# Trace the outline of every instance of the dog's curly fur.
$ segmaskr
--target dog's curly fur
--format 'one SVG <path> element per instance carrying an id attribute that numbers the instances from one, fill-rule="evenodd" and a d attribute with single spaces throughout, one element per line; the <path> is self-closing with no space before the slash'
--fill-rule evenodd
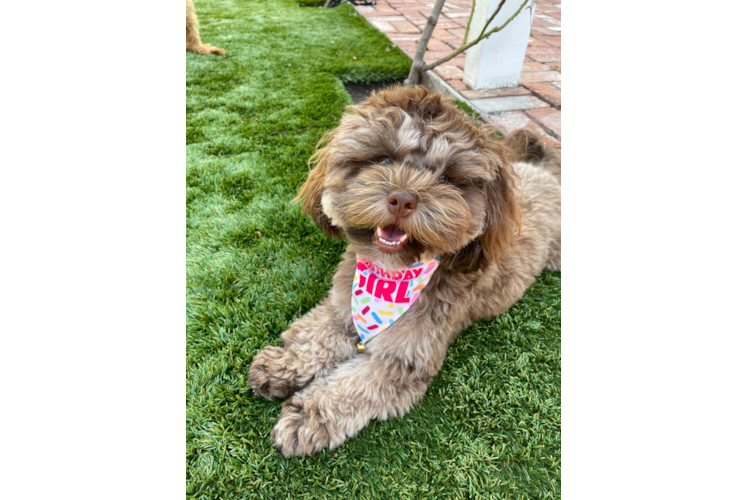
<path id="1" fill-rule="evenodd" d="M 502 314 L 519 299 L 543 269 L 561 270 L 560 191 L 560 156 L 553 150 L 545 150 L 541 139 L 529 131 L 519 131 L 498 142 L 490 138 L 490 130 L 477 128 L 449 99 L 420 87 L 398 87 L 386 89 L 351 109 L 337 128 L 325 136 L 310 163 L 316 163 L 299 195 L 303 208 L 325 232 L 334 237 L 347 237 L 349 244 L 336 273 L 330 294 L 283 333 L 284 347 L 266 347 L 253 358 L 248 380 L 255 394 L 274 400 L 292 396 L 283 404 L 280 418 L 270 437 L 286 456 L 311 454 L 327 447 L 333 449 L 365 427 L 371 419 L 405 414 L 422 396 L 441 367 L 454 336 L 474 322 Z M 350 315 L 351 288 L 358 254 L 394 270 L 440 255 L 443 261 L 416 303 L 395 323 L 367 343 L 365 354 L 358 354 L 355 347 L 358 338 Z M 392 253 L 381 251 L 374 241 L 375 228 L 395 224 L 410 236 L 405 249 Z M 395 190 L 403 191 L 417 199 L 417 207 L 407 218 L 397 217 L 388 209 L 388 196 Z"/>
<path id="2" fill-rule="evenodd" d="M 205 55 L 210 54 L 216 54 L 225 57 L 225 50 L 222 48 L 215 47 L 209 44 L 203 44 L 201 41 L 199 31 L 199 24 L 192 0 L 186 0 L 186 50 Z"/>

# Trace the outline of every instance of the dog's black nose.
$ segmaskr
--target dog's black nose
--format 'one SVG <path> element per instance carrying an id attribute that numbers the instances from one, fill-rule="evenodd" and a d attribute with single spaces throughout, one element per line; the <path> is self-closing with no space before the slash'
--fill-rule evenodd
<path id="1" fill-rule="evenodd" d="M 391 213 L 397 217 L 406 218 L 413 212 L 417 205 L 416 200 L 409 194 L 403 191 L 395 191 L 389 195 L 388 202 L 389 200 L 389 209 Z"/>

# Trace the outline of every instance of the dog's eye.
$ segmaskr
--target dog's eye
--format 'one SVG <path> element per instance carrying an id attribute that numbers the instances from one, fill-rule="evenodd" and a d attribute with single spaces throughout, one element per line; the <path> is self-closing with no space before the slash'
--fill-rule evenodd
<path id="1" fill-rule="evenodd" d="M 440 176 L 439 179 L 440 182 L 449 182 L 449 180 L 446 175 L 445 176 L 444 174 Z"/>
<path id="2" fill-rule="evenodd" d="M 378 159 L 378 163 L 385 164 L 389 163 L 390 161 L 389 157 L 383 156 Z"/>

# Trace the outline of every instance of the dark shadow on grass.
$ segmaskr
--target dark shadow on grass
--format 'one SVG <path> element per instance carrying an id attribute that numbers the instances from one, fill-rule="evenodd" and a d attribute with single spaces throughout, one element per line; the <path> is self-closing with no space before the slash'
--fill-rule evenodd
<path id="1" fill-rule="evenodd" d="M 373 91 L 374 92 L 378 91 L 400 82 L 396 80 L 389 80 L 391 81 L 377 82 L 373 82 L 369 84 L 351 83 L 345 83 L 344 85 L 348 93 L 350 94 L 355 105 L 367 99 Z"/>

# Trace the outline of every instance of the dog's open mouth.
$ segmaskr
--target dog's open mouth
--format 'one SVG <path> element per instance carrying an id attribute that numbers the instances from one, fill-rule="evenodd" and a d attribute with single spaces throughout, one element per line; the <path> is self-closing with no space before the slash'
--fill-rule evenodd
<path id="1" fill-rule="evenodd" d="M 408 244 L 408 235 L 395 225 L 390 225 L 383 227 L 378 227 L 375 232 L 374 237 L 374 242 L 381 251 L 388 253 L 395 253 L 404 249 Z"/>

